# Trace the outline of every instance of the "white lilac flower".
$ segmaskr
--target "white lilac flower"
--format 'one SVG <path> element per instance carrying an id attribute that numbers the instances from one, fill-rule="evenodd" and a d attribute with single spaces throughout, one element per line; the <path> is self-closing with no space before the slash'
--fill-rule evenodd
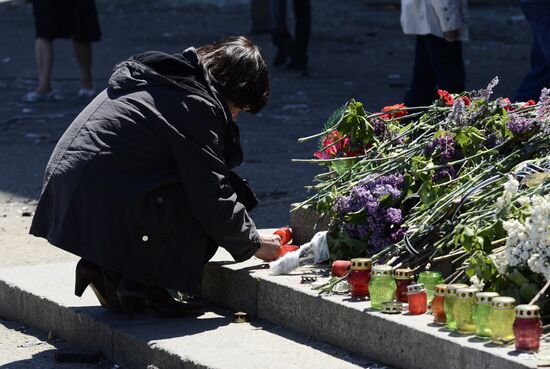
<path id="1" fill-rule="evenodd" d="M 473 287 L 477 288 L 481 291 L 482 291 L 485 285 L 484 281 L 483 280 L 478 278 L 477 275 L 475 275 L 470 278 L 470 283 Z"/>
<path id="2" fill-rule="evenodd" d="M 503 222 L 503 228 L 507 232 L 508 236 L 505 249 L 492 257 L 494 263 L 501 273 L 506 271 L 507 266 L 515 267 L 520 266 L 528 267 L 532 272 L 540 274 L 550 280 L 550 195 L 545 196 L 535 195 L 529 199 L 530 210 L 529 215 L 522 221 L 515 219 L 510 219 Z M 511 182 L 506 190 L 514 191 L 515 185 Z"/>
<path id="3" fill-rule="evenodd" d="M 503 208 L 508 205 L 509 205 L 514 195 L 519 189 L 519 183 L 513 175 L 509 175 L 508 180 L 503 186 L 504 190 L 502 196 L 497 199 L 497 205 L 499 208 Z"/>

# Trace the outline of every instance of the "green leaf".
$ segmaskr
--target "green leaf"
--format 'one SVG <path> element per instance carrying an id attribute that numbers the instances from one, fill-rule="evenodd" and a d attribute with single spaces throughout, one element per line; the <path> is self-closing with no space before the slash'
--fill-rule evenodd
<path id="1" fill-rule="evenodd" d="M 365 210 L 360 210 L 362 211 L 352 213 L 348 213 L 344 215 L 344 219 L 347 223 L 359 225 L 366 224 L 368 212 Z"/>

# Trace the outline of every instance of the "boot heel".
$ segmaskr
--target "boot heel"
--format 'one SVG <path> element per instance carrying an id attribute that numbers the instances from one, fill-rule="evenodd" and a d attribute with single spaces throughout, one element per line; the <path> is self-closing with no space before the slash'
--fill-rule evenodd
<path id="1" fill-rule="evenodd" d="M 121 308 L 123 312 L 129 319 L 133 319 L 134 313 L 135 312 L 136 312 L 138 307 L 142 301 L 142 299 L 138 297 L 130 296 L 120 296 L 119 294 L 118 298 Z"/>
<path id="2" fill-rule="evenodd" d="M 76 274 L 75 283 L 75 292 L 74 292 L 76 296 L 81 297 L 84 292 L 88 286 L 91 282 L 89 278 L 82 274 L 77 272 Z"/>

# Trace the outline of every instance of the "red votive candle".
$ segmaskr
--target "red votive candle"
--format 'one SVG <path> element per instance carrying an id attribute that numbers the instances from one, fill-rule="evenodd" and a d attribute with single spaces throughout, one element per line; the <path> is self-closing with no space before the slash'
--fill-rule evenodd
<path id="1" fill-rule="evenodd" d="M 413 284 L 408 286 L 408 303 L 409 305 L 408 310 L 411 315 L 418 315 L 423 314 L 427 312 L 427 293 L 425 288 L 423 284 Z"/>
<path id="2" fill-rule="evenodd" d="M 513 326 L 514 334 L 515 338 L 516 350 L 521 351 L 538 351 L 540 346 L 540 337 L 542 333 L 542 324 L 540 318 L 540 308 L 536 305 L 519 305 L 515 307 L 516 317 Z"/>
<path id="3" fill-rule="evenodd" d="M 411 269 L 407 268 L 403 268 L 397 269 L 395 271 L 394 277 L 396 281 L 397 286 L 396 293 L 396 297 L 397 301 L 404 302 L 408 302 L 408 297 L 407 293 L 408 293 L 407 287 L 415 283 L 413 277 L 413 273 Z"/>
<path id="4" fill-rule="evenodd" d="M 446 318 L 444 306 L 444 302 L 446 293 L 447 285 L 445 284 L 439 284 L 435 286 L 435 291 L 434 298 L 431 304 L 431 308 L 434 318 L 434 324 L 446 325 Z"/>
<path id="5" fill-rule="evenodd" d="M 351 288 L 351 293 L 352 297 L 356 297 L 360 298 L 364 297 L 369 296 L 369 286 L 371 270 L 371 259 L 367 258 L 357 258 L 355 259 L 351 259 L 351 263 L 350 272 L 348 275 L 347 280 Z"/>

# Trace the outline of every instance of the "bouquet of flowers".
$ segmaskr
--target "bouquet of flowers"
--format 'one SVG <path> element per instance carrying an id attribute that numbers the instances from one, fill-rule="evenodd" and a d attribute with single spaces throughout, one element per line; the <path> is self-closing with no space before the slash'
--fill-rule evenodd
<path id="1" fill-rule="evenodd" d="M 550 151 L 550 90 L 543 91 L 539 102 L 512 103 L 506 98 L 491 100 L 492 90 L 499 80 L 495 78 L 486 88 L 454 95 L 440 89 L 439 98 L 432 105 L 423 107 L 406 107 L 402 104 L 388 106 L 375 113 L 366 112 L 360 102 L 350 100 L 329 119 L 323 132 L 299 140 L 304 141 L 320 137 L 320 146 L 314 158 L 294 161 L 326 165 L 329 170 L 315 177 L 312 188 L 316 193 L 299 206 L 315 205 L 318 213 L 331 215 L 328 236 L 329 247 L 333 260 L 364 256 L 397 267 L 405 265 L 418 270 L 429 269 L 442 262 L 450 266 L 446 281 L 468 280 L 497 289 L 510 288 L 510 274 L 497 266 L 499 258 L 510 257 L 507 234 L 510 222 L 523 222 L 523 227 L 532 227 L 533 218 L 518 214 L 516 195 L 523 192 L 534 208 L 536 202 L 548 194 L 550 166 L 545 167 Z M 522 260 L 535 249 L 521 247 Z M 515 185 L 510 178 L 516 181 L 518 190 L 514 192 Z"/>

